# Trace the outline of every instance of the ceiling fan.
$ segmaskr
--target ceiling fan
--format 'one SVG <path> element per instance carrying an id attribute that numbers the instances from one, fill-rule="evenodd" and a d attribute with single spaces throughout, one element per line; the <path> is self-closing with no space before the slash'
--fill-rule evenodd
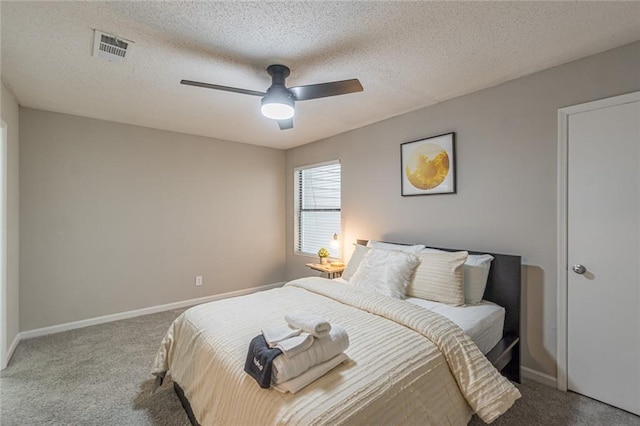
<path id="1" fill-rule="evenodd" d="M 181 80 L 181 84 L 262 97 L 261 106 L 261 111 L 264 116 L 271 119 L 277 120 L 281 130 L 293 128 L 293 118 L 295 111 L 295 102 L 364 91 L 359 79 L 354 79 L 285 88 L 285 80 L 290 74 L 290 69 L 283 65 L 276 64 L 268 66 L 267 71 L 272 78 L 272 85 L 264 92 L 186 80 Z"/>

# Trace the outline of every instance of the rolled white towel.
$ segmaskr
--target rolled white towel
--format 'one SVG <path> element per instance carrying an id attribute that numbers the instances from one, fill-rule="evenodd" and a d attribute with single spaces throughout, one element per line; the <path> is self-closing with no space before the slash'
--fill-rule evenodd
<path id="1" fill-rule="evenodd" d="M 310 333 L 315 337 L 319 338 L 327 336 L 331 330 L 331 324 L 321 316 L 304 311 L 297 310 L 285 315 L 285 319 L 289 326 Z"/>
<path id="2" fill-rule="evenodd" d="M 292 357 L 310 348 L 314 342 L 314 337 L 309 333 L 301 333 L 300 335 L 279 341 L 275 346 L 275 348 L 280 349 L 284 355 L 288 357 Z"/>
<path id="3" fill-rule="evenodd" d="M 270 348 L 274 348 L 281 341 L 300 335 L 302 331 L 300 328 L 294 329 L 286 325 L 277 325 L 262 329 L 262 334 Z"/>
<path id="4" fill-rule="evenodd" d="M 345 329 L 338 325 L 334 325 L 331 330 L 328 336 L 314 339 L 313 343 L 310 348 L 294 356 L 290 357 L 280 356 L 274 359 L 272 371 L 272 383 L 278 384 L 294 378 L 300 375 L 312 367 L 330 359 L 345 351 L 349 346 L 349 338 Z"/>
<path id="5" fill-rule="evenodd" d="M 337 366 L 350 360 L 343 352 L 335 357 L 327 361 L 312 367 L 304 373 L 299 376 L 280 384 L 274 385 L 275 389 L 283 393 L 289 392 L 294 394 L 321 377 Z"/>

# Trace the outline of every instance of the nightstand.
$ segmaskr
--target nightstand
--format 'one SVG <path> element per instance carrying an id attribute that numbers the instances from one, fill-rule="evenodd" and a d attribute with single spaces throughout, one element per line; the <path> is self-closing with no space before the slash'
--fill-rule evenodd
<path id="1" fill-rule="evenodd" d="M 326 273 L 329 279 L 340 277 L 342 273 L 346 267 L 345 265 L 337 266 L 330 264 L 322 264 L 308 263 L 304 265 L 314 270 Z"/>

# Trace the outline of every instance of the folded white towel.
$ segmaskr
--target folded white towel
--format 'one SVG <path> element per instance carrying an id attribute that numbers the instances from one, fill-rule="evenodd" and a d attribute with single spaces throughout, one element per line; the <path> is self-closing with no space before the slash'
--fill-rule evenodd
<path id="1" fill-rule="evenodd" d="M 284 355 L 288 357 L 292 357 L 310 348 L 314 342 L 314 337 L 309 333 L 301 333 L 300 335 L 279 341 L 275 346 L 275 348 L 280 349 Z"/>
<path id="2" fill-rule="evenodd" d="M 294 356 L 290 357 L 279 356 L 274 359 L 272 371 L 272 383 L 278 384 L 294 378 L 300 375 L 312 367 L 328 360 L 345 351 L 349 346 L 349 338 L 345 329 L 338 325 L 334 325 L 331 330 L 328 336 L 314 339 L 313 343 L 310 348 Z"/>
<path id="3" fill-rule="evenodd" d="M 280 384 L 274 385 L 275 389 L 283 393 L 289 392 L 294 394 L 321 377 L 337 366 L 350 360 L 347 355 L 342 353 L 327 361 L 313 367 L 297 377 Z"/>
<path id="4" fill-rule="evenodd" d="M 285 319 L 290 327 L 302 329 L 302 331 L 308 332 L 319 338 L 328 335 L 331 329 L 331 325 L 327 320 L 320 316 L 304 311 L 297 310 L 285 315 Z"/>
<path id="5" fill-rule="evenodd" d="M 262 329 L 263 336 L 269 347 L 274 348 L 277 344 L 279 342 L 301 334 L 302 330 L 298 328 L 294 329 L 286 325 L 277 325 Z"/>

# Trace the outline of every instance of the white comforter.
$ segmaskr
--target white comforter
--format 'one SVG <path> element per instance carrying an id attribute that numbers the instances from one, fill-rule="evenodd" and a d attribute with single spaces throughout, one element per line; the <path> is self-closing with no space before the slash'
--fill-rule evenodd
<path id="1" fill-rule="evenodd" d="M 512 384 L 498 373 L 461 329 L 444 317 L 414 305 L 321 278 L 311 277 L 290 282 L 282 288 L 196 306 L 181 314 L 170 327 L 157 354 L 152 373 L 158 375 L 168 371 L 185 392 L 200 425 L 337 424 L 379 424 L 464 425 L 475 411 L 488 424 L 507 410 L 521 394 Z M 316 313 L 345 328 L 349 332 L 351 344 L 347 352 L 352 361 L 340 366 L 294 395 L 261 389 L 243 370 L 248 344 L 261 328 L 282 323 L 284 314 L 296 309 Z"/>

